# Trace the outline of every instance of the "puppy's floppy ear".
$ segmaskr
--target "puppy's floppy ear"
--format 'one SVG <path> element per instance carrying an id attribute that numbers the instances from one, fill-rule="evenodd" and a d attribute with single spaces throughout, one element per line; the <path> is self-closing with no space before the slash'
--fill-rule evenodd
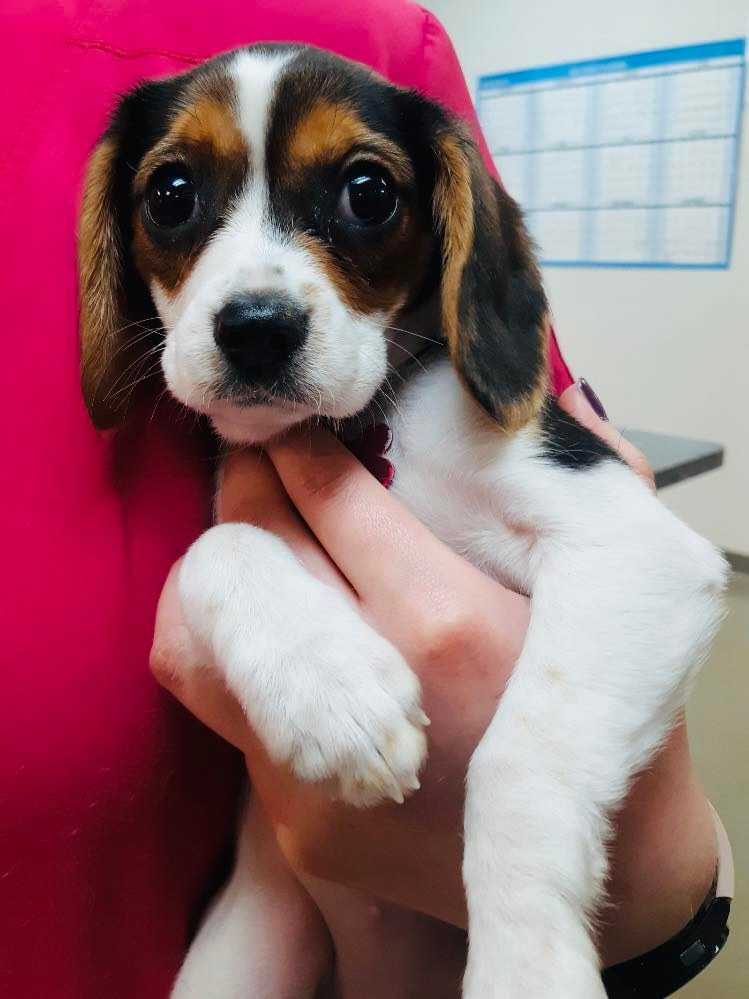
<path id="1" fill-rule="evenodd" d="M 433 220 L 441 249 L 441 306 L 443 329 L 452 361 L 472 395 L 495 421 L 508 432 L 516 431 L 537 413 L 542 406 L 547 388 L 547 303 L 531 245 L 518 206 L 486 170 L 476 147 L 460 125 L 444 119 L 434 136 L 435 173 L 432 202 Z"/>
<path id="2" fill-rule="evenodd" d="M 144 355 L 153 341 L 142 322 L 153 317 L 154 311 L 148 292 L 137 274 L 131 258 L 132 225 L 131 181 L 145 152 L 159 137 L 164 108 L 172 95 L 174 87 L 172 79 L 140 85 L 122 98 L 89 161 L 85 176 L 78 234 L 78 255 L 82 388 L 85 402 L 95 426 L 100 429 L 111 428 L 123 420 L 131 394 L 130 386 L 139 376 L 138 358 Z"/>
<path id="3" fill-rule="evenodd" d="M 81 382 L 85 402 L 95 426 L 102 430 L 117 424 L 124 414 L 125 393 L 117 397 L 113 395 L 118 379 L 125 371 L 123 354 L 129 355 L 124 338 L 128 321 L 124 284 L 123 207 L 117 204 L 116 185 L 118 146 L 116 138 L 105 136 L 92 155 L 87 168 L 78 237 L 81 357 Z"/>

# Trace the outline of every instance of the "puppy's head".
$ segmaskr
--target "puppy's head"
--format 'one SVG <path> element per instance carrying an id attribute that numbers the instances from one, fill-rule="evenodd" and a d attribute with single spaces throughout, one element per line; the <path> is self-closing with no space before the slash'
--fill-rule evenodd
<path id="1" fill-rule="evenodd" d="M 506 430 L 524 424 L 540 406 L 545 387 L 546 301 L 517 206 L 489 176 L 463 126 L 419 94 L 396 88 L 363 67 L 315 49 L 293 46 L 262 46 L 232 52 L 181 76 L 141 85 L 122 99 L 90 162 L 86 178 L 79 238 L 83 391 L 95 424 L 104 429 L 122 420 L 132 388 L 160 363 L 169 389 L 182 403 L 208 416 L 221 436 L 238 443 L 259 442 L 312 415 L 342 418 L 364 409 L 387 376 L 388 344 L 399 335 L 409 310 L 434 294 L 439 300 L 443 335 L 455 367 L 480 405 Z"/>

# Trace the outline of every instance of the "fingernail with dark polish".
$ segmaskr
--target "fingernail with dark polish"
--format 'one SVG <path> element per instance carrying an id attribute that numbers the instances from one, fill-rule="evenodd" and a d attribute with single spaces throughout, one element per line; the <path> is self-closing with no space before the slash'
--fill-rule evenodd
<path id="1" fill-rule="evenodd" d="M 608 418 L 604 407 L 599 398 L 588 382 L 583 378 L 578 379 L 578 386 L 593 409 L 596 414 L 602 419 L 608 421 Z"/>

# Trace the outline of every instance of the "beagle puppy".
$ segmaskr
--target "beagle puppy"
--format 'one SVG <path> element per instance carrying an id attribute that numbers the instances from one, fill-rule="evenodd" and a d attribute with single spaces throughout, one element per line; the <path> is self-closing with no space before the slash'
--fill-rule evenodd
<path id="1" fill-rule="evenodd" d="M 490 176 L 463 125 L 418 93 L 394 87 L 369 69 L 309 46 L 261 45 L 230 52 L 180 76 L 144 83 L 122 98 L 89 163 L 79 225 L 83 393 L 96 427 L 113 428 L 125 417 L 134 372 L 156 359 L 172 396 L 209 420 L 219 437 L 233 445 L 258 445 L 307 419 L 337 424 L 381 406 L 392 431 L 393 492 L 439 537 L 495 579 L 531 597 L 531 624 L 513 675 L 466 773 L 464 876 L 469 916 L 469 954 L 463 987 L 465 999 L 600 999 L 605 996 L 591 924 L 605 889 L 609 822 L 631 783 L 669 734 L 720 620 L 726 568 L 717 550 L 669 513 L 609 447 L 562 412 L 549 393 L 546 366 L 549 312 L 537 264 L 517 205 Z M 206 531 L 184 558 L 178 587 L 191 634 L 218 667 L 271 756 L 303 781 L 328 781 L 339 798 L 361 807 L 413 793 L 427 749 L 419 683 L 399 652 L 362 620 L 340 595 L 307 573 L 281 539 L 246 524 L 226 523 Z M 275 976 L 287 953 L 255 959 L 244 917 L 269 905 L 259 852 L 250 879 L 242 863 L 194 943 L 174 992 L 182 999 L 280 996 Z M 395 349 L 408 349 L 411 315 L 432 304 L 439 316 L 431 333 L 444 347 L 395 387 L 388 381 Z M 224 974 L 235 940 L 250 950 Z M 242 857 L 253 862 L 252 830 L 243 831 Z M 315 988 L 301 987 L 289 999 L 311 999 Z"/>

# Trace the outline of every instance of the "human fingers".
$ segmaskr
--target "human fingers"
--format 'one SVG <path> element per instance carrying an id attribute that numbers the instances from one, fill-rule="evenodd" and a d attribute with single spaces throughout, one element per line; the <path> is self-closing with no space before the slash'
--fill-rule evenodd
<path id="1" fill-rule="evenodd" d="M 592 391 L 584 379 L 580 379 L 559 396 L 558 403 L 571 416 L 606 442 L 646 483 L 655 492 L 655 476 L 647 459 L 641 451 L 625 438 L 621 432 L 609 422 L 597 396 Z"/>
<path id="2" fill-rule="evenodd" d="M 456 592 L 456 581 L 469 567 L 381 485 L 335 437 L 323 430 L 305 428 L 269 445 L 269 453 L 285 489 L 307 524 L 366 605 L 374 611 L 387 607 L 407 608 L 412 602 L 432 619 L 438 619 Z"/>
<path id="3" fill-rule="evenodd" d="M 270 531 L 285 541 L 309 571 L 323 581 L 351 592 L 342 575 L 300 516 L 290 499 L 273 465 L 266 455 L 254 450 L 235 451 L 225 459 L 222 469 L 216 507 L 217 522 L 246 522 Z"/>

